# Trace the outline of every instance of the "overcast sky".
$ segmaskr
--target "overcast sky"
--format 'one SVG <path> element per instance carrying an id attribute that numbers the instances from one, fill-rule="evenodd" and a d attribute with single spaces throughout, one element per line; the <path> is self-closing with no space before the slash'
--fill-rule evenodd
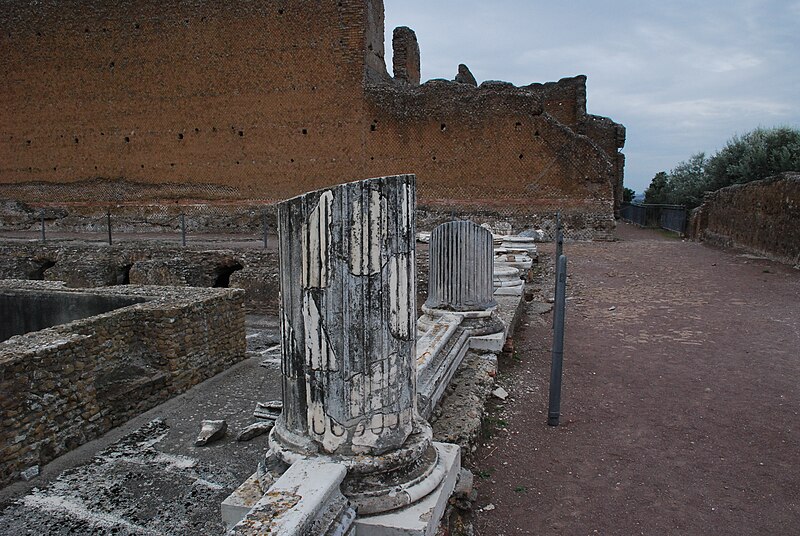
<path id="1" fill-rule="evenodd" d="M 609 117 L 627 127 L 625 185 L 641 193 L 658 170 L 668 170 L 697 152 L 715 153 L 733 134 L 741 134 L 758 127 L 786 126 L 800 127 L 800 0 L 707 0 L 703 2 L 676 0 L 649 1 L 529 0 L 486 1 L 468 0 L 385 0 L 387 65 L 391 73 L 391 33 L 394 26 L 407 25 L 416 32 L 421 51 L 422 79 L 455 77 L 458 63 L 467 64 L 479 83 L 485 80 L 505 80 L 518 85 L 556 80 L 579 74 L 587 75 L 587 112 Z"/>

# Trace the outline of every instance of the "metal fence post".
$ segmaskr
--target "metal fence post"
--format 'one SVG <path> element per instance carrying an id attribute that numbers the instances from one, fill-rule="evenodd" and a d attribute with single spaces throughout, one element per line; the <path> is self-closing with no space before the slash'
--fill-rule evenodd
<path id="1" fill-rule="evenodd" d="M 565 320 L 567 261 L 566 256 L 561 255 L 558 260 L 558 272 L 556 291 L 554 318 L 554 327 L 551 368 L 548 413 L 548 426 L 559 426 L 563 359 L 564 325 Z"/>
<path id="2" fill-rule="evenodd" d="M 45 219 L 44 210 L 43 208 L 40 212 L 41 230 L 41 238 L 42 242 L 46 242 L 45 225 Z"/>
<path id="3" fill-rule="evenodd" d="M 186 233 L 185 214 L 183 213 L 180 214 L 180 218 L 182 237 L 182 246 L 186 247 Z"/>
<path id="4" fill-rule="evenodd" d="M 111 213 L 110 209 L 108 209 L 107 214 L 107 220 L 108 240 L 108 244 L 112 246 L 112 238 L 111 217 Z"/>

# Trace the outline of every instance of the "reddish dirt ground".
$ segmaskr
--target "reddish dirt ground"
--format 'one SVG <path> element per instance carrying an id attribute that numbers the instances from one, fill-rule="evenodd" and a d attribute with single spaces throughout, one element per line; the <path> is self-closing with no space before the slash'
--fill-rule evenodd
<path id="1" fill-rule="evenodd" d="M 669 237 L 621 224 L 618 242 L 566 244 L 569 272 L 561 426 L 546 426 L 552 315 L 527 314 L 517 332 L 515 356 L 503 358 L 498 380 L 511 394 L 507 402 L 493 402 L 486 434 L 473 458 L 478 496 L 474 526 L 478 535 L 547 534 L 800 534 L 800 271 L 786 266 Z"/>

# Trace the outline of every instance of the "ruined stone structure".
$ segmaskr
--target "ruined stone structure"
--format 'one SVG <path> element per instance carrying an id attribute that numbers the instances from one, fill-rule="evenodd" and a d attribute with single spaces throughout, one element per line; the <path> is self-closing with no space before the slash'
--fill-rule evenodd
<path id="1" fill-rule="evenodd" d="M 283 411 L 269 440 L 273 454 L 290 464 L 307 455 L 326 456 L 348 467 L 348 475 L 343 484 L 343 493 L 365 514 L 392 510 L 416 501 L 438 485 L 435 468 L 439 452 L 432 446 L 430 425 L 419 417 L 416 406 L 415 323 L 415 187 L 413 174 L 350 183 L 300 196 L 279 204 L 283 396 Z"/>
<path id="2" fill-rule="evenodd" d="M 428 295 L 425 305 L 426 309 L 439 309 L 463 312 L 490 309 L 496 305 L 493 295 L 493 240 L 491 232 L 468 221 L 456 221 L 437 226 L 431 235 Z"/>
<path id="3" fill-rule="evenodd" d="M 245 358 L 243 290 L 132 286 L 98 289 L 69 289 L 55 282 L 0 280 L 0 318 L 14 320 L 4 327 L 14 330 L 6 335 L 14 335 L 0 345 L 0 487 L 17 478 L 21 472 L 44 464 L 88 441 L 99 437 L 114 427 L 203 381 Z"/>
<path id="4" fill-rule="evenodd" d="M 800 265 L 800 173 L 788 172 L 764 180 L 726 187 L 707 195 L 702 205 L 693 211 L 689 226 L 690 237 L 720 246 L 738 248 L 794 265 Z"/>
<path id="5" fill-rule="evenodd" d="M 15 241 L 0 243 L 0 279 L 62 281 L 69 287 L 97 287 L 132 284 L 139 285 L 239 288 L 246 291 L 244 302 L 248 313 L 278 314 L 278 260 L 276 251 L 249 248 L 244 250 L 212 249 L 190 246 L 184 248 L 155 242 L 144 243 L 140 242 L 115 244 L 111 246 L 73 242 L 28 243 Z"/>
<path id="6" fill-rule="evenodd" d="M 519 87 L 500 82 L 485 82 L 477 86 L 441 80 L 419 84 L 419 49 L 412 31 L 402 28 L 395 32 L 393 78 L 388 74 L 384 59 L 382 0 L 184 3 L 179 1 L 114 3 L 81 0 L 72 7 L 28 2 L 7 3 L 0 14 L 0 99 L 4 104 L 0 132 L 0 197 L 23 198 L 68 183 L 47 201 L 101 200 L 95 179 L 120 185 L 113 200 L 130 199 L 157 183 L 157 198 L 186 197 L 186 183 L 196 185 L 193 195 L 206 198 L 279 199 L 360 177 L 415 172 L 423 205 L 447 203 L 477 209 L 511 206 L 529 214 L 560 209 L 573 227 L 591 229 L 601 236 L 613 227 L 612 213 L 621 191 L 624 128 L 609 119 L 587 114 L 585 76 Z M 44 182 L 32 190 L 20 187 L 32 181 Z"/>

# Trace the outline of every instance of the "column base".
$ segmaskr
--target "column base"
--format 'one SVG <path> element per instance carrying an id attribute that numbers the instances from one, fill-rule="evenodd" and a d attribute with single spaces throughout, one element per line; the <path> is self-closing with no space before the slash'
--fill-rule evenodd
<path id="1" fill-rule="evenodd" d="M 407 507 L 386 513 L 367 516 L 360 516 L 355 520 L 356 533 L 360 536 L 395 536 L 399 534 L 411 536 L 431 536 L 435 534 L 454 488 L 461 468 L 460 457 L 460 448 L 456 445 L 433 442 L 438 454 L 438 466 L 445 476 L 435 490 L 419 501 Z"/>
<path id="2" fill-rule="evenodd" d="M 380 455 L 334 455 L 318 452 L 308 452 L 313 445 L 309 442 L 298 448 L 299 438 L 287 430 L 278 422 L 270 434 L 270 451 L 275 457 L 288 464 L 307 458 L 341 464 L 347 468 L 347 476 L 342 484 L 342 492 L 361 515 L 385 512 L 407 506 L 421 499 L 433 491 L 443 479 L 444 473 L 439 469 L 438 450 L 432 446 L 432 431 L 428 423 L 418 418 L 414 431 L 400 448 Z"/>

